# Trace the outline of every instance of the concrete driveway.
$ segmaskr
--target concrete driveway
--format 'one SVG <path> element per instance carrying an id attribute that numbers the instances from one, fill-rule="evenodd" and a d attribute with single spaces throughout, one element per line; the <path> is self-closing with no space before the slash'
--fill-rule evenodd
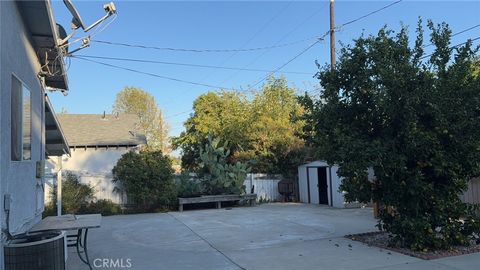
<path id="1" fill-rule="evenodd" d="M 103 217 L 102 228 L 89 231 L 89 251 L 95 269 L 143 269 L 147 270 L 162 269 L 307 269 L 423 269 L 476 269 L 480 263 L 480 254 L 475 254 L 427 261 L 368 246 L 343 238 L 345 234 L 375 231 L 375 221 L 372 217 L 372 209 L 336 209 L 314 205 L 294 204 L 278 204 L 266 204 L 255 207 L 241 207 L 228 209 L 218 209 L 151 214 L 128 215 Z M 67 264 L 68 270 L 89 269 L 79 261 L 71 248 Z"/>

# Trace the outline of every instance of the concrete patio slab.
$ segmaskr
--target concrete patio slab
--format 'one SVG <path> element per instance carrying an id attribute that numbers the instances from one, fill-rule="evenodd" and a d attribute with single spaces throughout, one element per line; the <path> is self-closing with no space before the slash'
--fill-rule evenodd
<path id="1" fill-rule="evenodd" d="M 372 218 L 372 209 L 336 209 L 323 206 L 299 204 L 282 204 L 266 204 L 255 207 L 237 207 L 230 209 L 215 209 L 154 214 L 129 215 L 104 217 L 102 227 L 91 231 L 89 241 L 91 260 L 97 269 L 226 269 L 361 269 L 441 269 L 476 269 L 480 262 L 480 254 L 475 254 L 428 261 L 369 246 L 344 238 L 345 234 L 366 232 L 375 230 L 376 221 Z M 71 250 L 69 254 L 68 270 L 87 269 Z M 105 259 L 125 262 L 129 260 L 131 267 L 106 267 L 102 264 Z"/>

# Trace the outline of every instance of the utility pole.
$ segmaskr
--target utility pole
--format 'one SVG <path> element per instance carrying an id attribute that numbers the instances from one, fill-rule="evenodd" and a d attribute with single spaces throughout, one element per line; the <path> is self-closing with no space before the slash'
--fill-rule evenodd
<path id="1" fill-rule="evenodd" d="M 334 10 L 334 0 L 330 0 L 330 50 L 331 70 L 334 71 L 335 69 L 336 62 L 335 47 L 335 29 Z"/>

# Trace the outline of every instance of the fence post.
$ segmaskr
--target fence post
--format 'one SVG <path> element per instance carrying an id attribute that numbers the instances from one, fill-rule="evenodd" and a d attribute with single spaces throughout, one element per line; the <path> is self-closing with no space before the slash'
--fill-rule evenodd
<path id="1" fill-rule="evenodd" d="M 62 166 L 63 168 L 62 160 L 62 156 L 59 156 L 57 160 L 57 165 L 59 169 L 58 170 L 56 175 L 57 185 L 57 216 L 61 216 L 62 214 Z"/>
<path id="2" fill-rule="evenodd" d="M 255 193 L 253 182 L 253 173 L 250 173 L 250 185 L 251 183 L 250 188 L 250 192 L 251 194 Z"/>

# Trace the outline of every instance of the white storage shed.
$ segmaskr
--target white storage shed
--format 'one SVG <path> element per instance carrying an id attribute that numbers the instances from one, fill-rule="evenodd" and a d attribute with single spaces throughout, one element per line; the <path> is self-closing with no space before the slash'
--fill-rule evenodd
<path id="1" fill-rule="evenodd" d="M 299 190 L 300 202 L 307 203 L 328 205 L 334 207 L 342 208 L 346 206 L 344 199 L 343 193 L 339 191 L 340 183 L 341 185 L 341 178 L 337 175 L 338 165 L 329 166 L 325 161 L 315 161 L 310 163 L 302 165 L 298 167 L 299 183 Z"/>

